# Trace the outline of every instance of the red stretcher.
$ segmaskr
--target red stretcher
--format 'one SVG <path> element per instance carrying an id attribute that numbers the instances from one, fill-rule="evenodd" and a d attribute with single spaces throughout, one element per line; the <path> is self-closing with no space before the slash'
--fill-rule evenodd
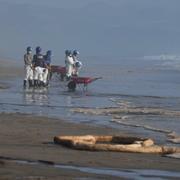
<path id="1" fill-rule="evenodd" d="M 94 78 L 90 77 L 85 77 L 73 76 L 68 82 L 67 86 L 69 90 L 74 91 L 75 91 L 76 88 L 78 84 L 80 84 L 85 85 L 83 86 L 87 88 L 87 85 L 99 79 L 102 79 L 102 77 L 98 77 Z M 52 65 L 51 68 L 51 72 L 52 74 L 55 73 L 59 74 L 61 78 L 61 79 L 63 82 L 66 75 L 66 68 L 62 66 L 60 66 Z"/>

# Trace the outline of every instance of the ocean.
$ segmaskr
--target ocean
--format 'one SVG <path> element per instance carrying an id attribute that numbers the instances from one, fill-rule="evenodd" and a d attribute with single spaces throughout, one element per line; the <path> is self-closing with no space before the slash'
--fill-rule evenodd
<path id="1" fill-rule="evenodd" d="M 103 125 L 111 127 L 117 128 L 122 132 L 127 132 L 140 136 L 150 137 L 156 140 L 159 144 L 174 145 L 179 146 L 179 136 L 180 129 L 179 125 L 180 97 L 179 73 L 177 61 L 170 59 L 147 59 L 143 58 L 119 59 L 117 64 L 117 60 L 102 58 L 92 58 L 88 57 L 83 59 L 83 68 L 81 69 L 80 76 L 91 77 L 101 77 L 103 78 L 89 84 L 87 90 L 84 90 L 83 86 L 78 86 L 75 92 L 68 92 L 66 85 L 68 83 L 59 81 L 58 75 L 54 75 L 48 88 L 36 89 L 23 89 L 22 85 L 23 77 L 9 82 L 11 88 L 7 90 L 1 90 L 1 101 L 0 106 L 1 112 L 14 112 L 35 114 L 37 115 L 62 118 L 72 122 L 79 123 L 93 124 L 99 126 Z M 119 111 L 115 113 L 109 113 L 105 112 L 113 108 L 119 108 Z M 86 113 L 87 108 L 94 110 L 93 115 Z M 98 113 L 98 109 L 104 109 L 103 113 Z M 62 65 L 63 61 L 58 65 Z"/>

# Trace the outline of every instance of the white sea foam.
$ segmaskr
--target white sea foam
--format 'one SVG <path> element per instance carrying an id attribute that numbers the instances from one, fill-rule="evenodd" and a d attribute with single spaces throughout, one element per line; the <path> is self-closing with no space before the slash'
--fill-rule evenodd
<path id="1" fill-rule="evenodd" d="M 121 119 L 113 119 L 110 121 L 118 123 L 122 125 L 135 127 L 139 127 L 149 130 L 157 132 L 161 132 L 167 134 L 172 133 L 172 131 L 170 130 L 157 128 L 147 125 L 134 124 L 122 121 Z"/>
<path id="2" fill-rule="evenodd" d="M 180 143 L 180 136 L 176 134 L 175 134 L 173 126 L 172 129 L 167 129 L 167 127 L 170 128 L 169 126 L 163 126 L 163 122 L 161 126 L 156 122 L 155 126 L 151 125 L 148 124 L 151 122 L 145 122 L 144 123 L 143 118 L 153 117 L 164 118 L 172 117 L 172 118 L 180 116 L 180 112 L 168 109 L 155 107 L 154 108 L 150 107 L 135 107 L 132 102 L 122 100 L 110 99 L 114 102 L 118 104 L 118 107 L 97 108 L 76 108 L 71 110 L 74 112 L 96 115 L 102 115 L 111 116 L 113 117 L 111 121 L 125 126 L 138 127 L 155 132 L 157 132 L 164 133 L 167 137 L 167 141 L 178 144 Z M 139 122 L 140 117 L 142 121 L 142 123 L 139 123 Z M 133 122 L 131 122 L 132 120 L 133 118 Z"/>
<path id="3" fill-rule="evenodd" d="M 72 112 L 96 115 L 114 115 L 119 114 L 136 115 L 151 115 L 168 116 L 173 116 L 179 117 L 180 115 L 180 111 L 175 111 L 161 108 L 141 107 L 126 107 L 126 105 L 123 106 L 125 107 L 116 107 L 98 108 L 75 108 L 71 109 Z"/>
<path id="4" fill-rule="evenodd" d="M 125 100 L 118 99 L 114 98 L 110 98 L 109 100 L 115 103 L 117 104 L 115 105 L 118 105 L 120 107 L 133 107 L 133 103 L 129 101 Z"/>
<path id="5" fill-rule="evenodd" d="M 180 55 L 170 54 L 159 54 L 161 55 L 156 55 L 144 56 L 143 59 L 148 60 L 173 60 L 171 61 L 176 60 L 180 60 Z"/>
<path id="6" fill-rule="evenodd" d="M 174 132 L 170 133 L 168 135 L 168 141 L 173 143 L 180 144 L 180 135 Z"/>
<path id="7" fill-rule="evenodd" d="M 166 54 L 160 54 L 162 55 L 148 56 L 144 56 L 143 59 L 148 60 L 154 60 L 162 62 L 157 66 L 161 69 L 168 69 L 179 70 L 180 68 L 180 55 Z"/>
<path id="8" fill-rule="evenodd" d="M 119 116 L 121 117 L 117 116 L 113 116 L 115 117 L 110 121 L 123 125 L 123 126 L 138 127 L 139 127 L 144 129 L 156 132 L 164 133 L 166 135 L 167 139 L 167 141 L 168 141 L 175 144 L 180 144 L 180 135 L 179 135 L 175 132 L 172 130 L 168 129 L 158 128 L 147 125 L 135 124 L 134 124 L 130 122 L 125 121 L 123 121 L 128 119 L 129 118 L 125 116 L 125 118 L 122 116 L 123 117 Z"/>
<path id="9" fill-rule="evenodd" d="M 180 153 L 173 153 L 175 154 L 170 154 L 164 155 L 167 157 L 173 158 L 180 159 Z"/>

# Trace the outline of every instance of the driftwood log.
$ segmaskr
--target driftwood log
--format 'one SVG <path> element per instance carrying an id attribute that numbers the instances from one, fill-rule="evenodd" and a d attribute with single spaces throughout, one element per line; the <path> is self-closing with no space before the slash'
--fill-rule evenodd
<path id="1" fill-rule="evenodd" d="M 148 139 L 135 137 L 131 137 L 113 136 L 100 136 L 87 135 L 83 136 L 58 136 L 54 137 L 54 142 L 75 149 L 81 150 L 98 151 L 108 151 L 125 152 L 142 153 L 146 153 L 167 154 L 178 153 L 180 152 L 180 148 L 176 147 L 161 146 L 155 145 L 154 146 L 154 142 L 152 139 Z"/>

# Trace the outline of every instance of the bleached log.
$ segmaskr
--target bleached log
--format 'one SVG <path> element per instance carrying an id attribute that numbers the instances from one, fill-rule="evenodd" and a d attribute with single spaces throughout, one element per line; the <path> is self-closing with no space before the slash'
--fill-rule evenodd
<path id="1" fill-rule="evenodd" d="M 147 153 L 166 154 L 176 153 L 180 152 L 180 148 L 176 147 L 161 146 L 155 145 L 154 146 L 154 142 L 152 139 L 148 139 L 135 137 L 112 136 L 99 136 L 87 135 L 85 136 L 58 136 L 54 137 L 54 142 L 60 144 L 65 145 L 72 148 L 80 150 L 99 151 L 110 151 L 121 152 L 142 153 Z"/>

